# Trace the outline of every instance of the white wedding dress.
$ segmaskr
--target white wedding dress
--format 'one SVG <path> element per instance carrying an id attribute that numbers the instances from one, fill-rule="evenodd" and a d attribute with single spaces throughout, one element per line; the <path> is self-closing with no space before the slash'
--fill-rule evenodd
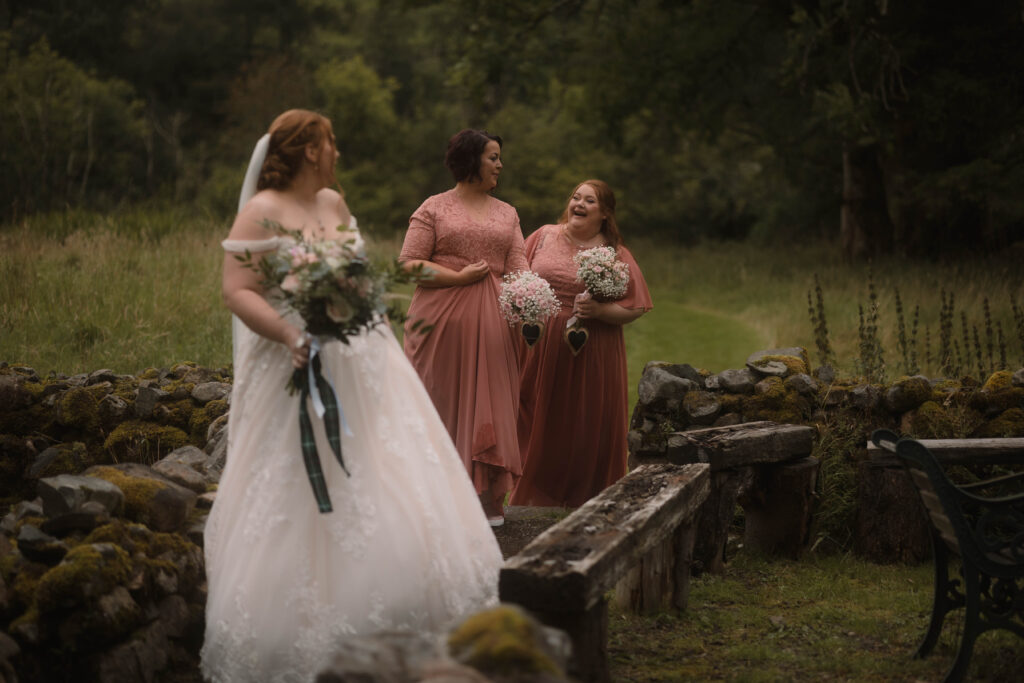
<path id="1" fill-rule="evenodd" d="M 226 465 L 204 534 L 208 589 L 205 640 L 201 656 L 202 675 L 212 682 L 308 683 L 350 635 L 401 630 L 440 632 L 458 618 L 496 603 L 501 553 L 463 465 L 422 384 L 386 323 L 343 343 L 331 340 L 322 347 L 323 375 L 332 379 L 351 434 L 343 434 L 343 455 L 350 477 L 340 468 L 326 440 L 321 421 L 310 411 L 333 512 L 320 514 L 300 451 L 299 396 L 285 391 L 292 371 L 289 350 L 246 329 L 238 339 Z M 279 238 L 260 241 L 224 241 L 225 250 L 259 252 L 279 247 Z"/>

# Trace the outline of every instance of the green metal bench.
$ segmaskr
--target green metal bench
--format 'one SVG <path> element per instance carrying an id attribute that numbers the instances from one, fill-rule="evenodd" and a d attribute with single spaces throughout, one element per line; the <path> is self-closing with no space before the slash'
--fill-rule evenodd
<path id="1" fill-rule="evenodd" d="M 931 522 L 935 572 L 933 608 L 928 629 L 915 654 L 918 658 L 927 656 L 936 645 L 946 614 L 964 607 L 962 633 L 956 656 L 944 680 L 949 682 L 962 680 L 966 674 L 975 641 L 980 634 L 993 629 L 1004 629 L 1024 638 L 1024 472 L 959 486 L 951 482 L 932 453 L 917 440 L 901 437 L 888 430 L 876 430 L 871 438 L 875 445 L 893 453 L 900 459 L 913 482 Z M 950 577 L 950 561 L 959 559 L 959 578 Z M 1009 488 L 1020 492 L 1010 495 L 992 495 L 992 491 L 1003 493 Z"/>

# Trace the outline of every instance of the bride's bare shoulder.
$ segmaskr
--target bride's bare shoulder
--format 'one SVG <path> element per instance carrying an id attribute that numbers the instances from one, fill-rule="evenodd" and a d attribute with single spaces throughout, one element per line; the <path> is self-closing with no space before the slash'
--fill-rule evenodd
<path id="1" fill-rule="evenodd" d="M 351 213 L 345 201 L 344 195 L 331 188 L 322 188 L 317 195 L 318 204 L 327 211 L 333 213 L 338 220 L 338 224 L 348 226 L 350 223 Z"/>
<path id="2" fill-rule="evenodd" d="M 280 223 L 284 212 L 284 208 L 279 193 L 273 190 L 262 190 L 254 195 L 242 208 L 236 217 L 229 235 L 230 239 L 265 239 L 277 235 L 269 226 L 275 223 Z"/>

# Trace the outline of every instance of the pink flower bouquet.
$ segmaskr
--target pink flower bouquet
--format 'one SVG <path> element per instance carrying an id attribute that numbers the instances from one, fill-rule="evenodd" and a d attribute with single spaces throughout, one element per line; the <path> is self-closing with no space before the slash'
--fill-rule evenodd
<path id="1" fill-rule="evenodd" d="M 544 329 L 544 322 L 560 310 L 560 304 L 549 283 L 538 275 L 530 271 L 518 271 L 504 276 L 499 297 L 499 308 L 510 326 L 519 324 L 521 333 L 527 345 L 532 347 L 540 337 Z"/>

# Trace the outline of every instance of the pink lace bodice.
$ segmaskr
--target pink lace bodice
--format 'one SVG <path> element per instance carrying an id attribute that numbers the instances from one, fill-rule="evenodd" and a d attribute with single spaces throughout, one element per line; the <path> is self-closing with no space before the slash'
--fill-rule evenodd
<path id="1" fill-rule="evenodd" d="M 428 198 L 412 215 L 399 260 L 428 260 L 456 271 L 483 258 L 487 261 L 493 274 L 499 277 L 503 274 L 528 268 L 524 252 L 524 242 L 517 213 L 512 206 L 492 197 L 488 200 L 486 216 L 481 219 L 469 213 L 453 189 Z"/>

